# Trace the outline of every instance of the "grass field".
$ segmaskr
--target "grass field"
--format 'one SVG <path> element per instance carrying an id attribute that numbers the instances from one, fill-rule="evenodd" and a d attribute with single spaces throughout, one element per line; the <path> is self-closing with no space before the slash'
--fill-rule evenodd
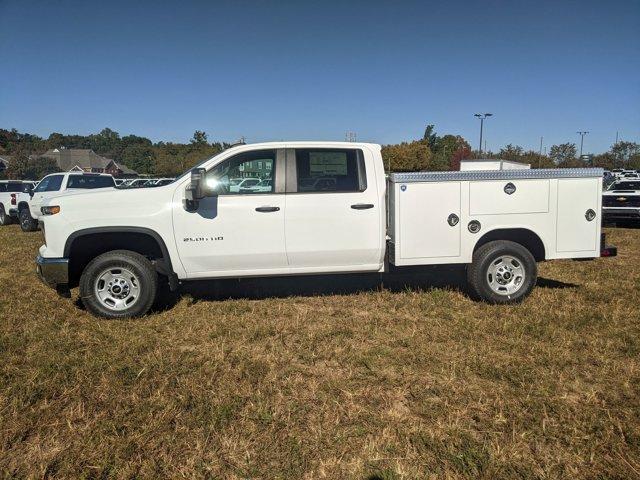
<path id="1" fill-rule="evenodd" d="M 22 234 L 16 225 L 0 229 L 0 476 L 22 478 L 331 478 L 382 479 L 425 478 L 575 478 L 640 479 L 640 230 L 608 229 L 609 241 L 619 246 L 619 257 L 588 262 L 559 261 L 540 265 L 540 284 L 529 299 L 519 306 L 492 306 L 472 301 L 454 285 L 459 272 L 429 271 L 441 287 L 431 288 L 413 278 L 380 282 L 374 277 L 328 277 L 296 280 L 227 282 L 196 285 L 162 310 L 140 320 L 96 321 L 71 300 L 60 298 L 36 280 L 33 260 L 41 240 L 40 233 Z"/>

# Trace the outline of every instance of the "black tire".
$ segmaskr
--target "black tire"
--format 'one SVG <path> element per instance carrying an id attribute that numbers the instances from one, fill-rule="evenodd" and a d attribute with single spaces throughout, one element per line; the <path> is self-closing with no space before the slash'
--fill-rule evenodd
<path id="1" fill-rule="evenodd" d="M 28 208 L 22 208 L 19 212 L 19 220 L 20 226 L 23 232 L 32 232 L 38 230 L 38 224 L 36 220 L 31 217 L 30 212 Z"/>
<path id="2" fill-rule="evenodd" d="M 517 303 L 525 299 L 536 284 L 537 276 L 537 264 L 531 252 L 520 244 L 511 241 L 502 240 L 493 241 L 483 245 L 474 252 L 473 261 L 467 268 L 467 278 L 472 294 L 478 298 L 492 304 L 506 304 Z"/>
<path id="3" fill-rule="evenodd" d="M 82 303 L 89 312 L 96 316 L 109 319 L 136 317 L 146 314 L 155 301 L 158 284 L 157 273 L 149 260 L 138 253 L 126 250 L 115 250 L 98 256 L 86 266 L 81 276 L 79 284 L 80 296 Z M 122 295 L 125 284 L 129 285 L 126 291 L 132 293 L 123 299 L 117 298 L 112 289 L 122 285 L 117 293 Z M 134 295 L 134 287 L 137 293 L 130 306 L 125 305 Z M 110 283 L 105 283 L 105 278 L 113 277 Z M 108 287 L 112 282 L 122 282 L 114 286 Z"/>
<path id="4" fill-rule="evenodd" d="M 9 225 L 12 223 L 12 219 L 8 213 L 5 210 L 3 205 L 0 205 L 0 226 L 4 226 Z"/>

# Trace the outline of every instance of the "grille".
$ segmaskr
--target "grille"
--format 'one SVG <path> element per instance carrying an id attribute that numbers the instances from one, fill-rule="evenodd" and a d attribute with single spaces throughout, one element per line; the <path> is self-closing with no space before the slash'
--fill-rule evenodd
<path id="1" fill-rule="evenodd" d="M 640 207 L 640 196 L 629 196 L 622 194 L 618 195 L 612 196 L 607 196 L 603 197 L 603 206 L 610 207 Z"/>

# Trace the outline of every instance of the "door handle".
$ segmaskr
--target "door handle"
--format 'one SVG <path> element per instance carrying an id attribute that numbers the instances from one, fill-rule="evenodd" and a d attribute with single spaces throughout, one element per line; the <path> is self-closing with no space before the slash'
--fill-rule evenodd
<path id="1" fill-rule="evenodd" d="M 262 207 L 258 207 L 254 209 L 258 212 L 264 213 L 273 212 L 279 211 L 280 209 L 279 207 L 269 206 L 264 206 Z"/>
<path id="2" fill-rule="evenodd" d="M 351 207 L 352 209 L 361 210 L 373 208 L 375 206 L 372 204 L 365 204 L 359 203 L 361 204 L 355 204 L 351 205 Z"/>

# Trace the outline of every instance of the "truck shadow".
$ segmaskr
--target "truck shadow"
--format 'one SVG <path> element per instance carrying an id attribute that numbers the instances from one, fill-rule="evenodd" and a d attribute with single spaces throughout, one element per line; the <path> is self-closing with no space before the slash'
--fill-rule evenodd
<path id="1" fill-rule="evenodd" d="M 217 301 L 229 299 L 244 299 L 257 300 L 269 298 L 284 298 L 294 296 L 306 297 L 311 296 L 346 295 L 384 290 L 396 293 L 406 291 L 426 291 L 442 288 L 458 291 L 470 297 L 466 283 L 466 271 L 464 266 L 428 266 L 426 267 L 412 267 L 401 272 L 366 274 L 318 275 L 283 277 L 263 277 L 236 279 L 226 279 L 184 282 L 177 292 L 168 292 L 161 295 L 161 300 L 153 310 L 157 312 L 170 309 L 186 294 L 196 300 Z M 556 280 L 538 277 L 537 288 L 561 289 L 578 287 L 577 285 Z"/>

